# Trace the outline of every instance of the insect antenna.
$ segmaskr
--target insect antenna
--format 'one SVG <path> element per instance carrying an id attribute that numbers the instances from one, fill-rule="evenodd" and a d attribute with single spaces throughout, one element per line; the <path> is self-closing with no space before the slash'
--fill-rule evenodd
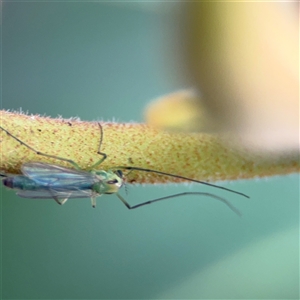
<path id="1" fill-rule="evenodd" d="M 145 172 L 149 172 L 156 173 L 156 174 L 168 176 L 181 179 L 188 181 L 194 182 L 196 183 L 200 183 L 205 185 L 210 186 L 224 190 L 240 195 L 247 198 L 251 198 L 249 196 L 245 194 L 228 188 L 203 181 L 198 180 L 185 177 L 184 176 L 176 175 L 160 171 L 149 169 L 141 168 L 137 167 L 133 167 L 127 166 L 129 167 L 123 166 L 119 166 L 112 169 L 117 169 L 134 170 Z"/>
<path id="2" fill-rule="evenodd" d="M 222 202 L 228 206 L 234 213 L 241 217 L 242 216 L 241 212 L 228 201 L 225 199 L 216 195 L 210 193 L 200 192 L 182 192 L 184 193 L 180 193 L 158 198 L 151 200 L 132 206 L 119 194 L 117 192 L 117 197 L 121 200 L 128 209 L 134 209 L 147 205 L 160 201 L 178 197 L 190 195 L 203 196 L 205 196 L 213 198 Z"/>
<path id="3" fill-rule="evenodd" d="M 130 171 L 130 172 L 135 170 L 145 172 L 149 172 L 156 173 L 156 174 L 168 176 L 181 179 L 192 182 L 199 183 L 209 186 L 217 188 L 231 192 L 242 196 L 247 198 L 251 198 L 249 196 L 243 193 L 224 187 L 213 184 L 206 182 L 189 178 L 183 176 L 177 175 L 172 174 L 160 171 L 149 169 L 144 168 L 127 166 L 128 167 L 122 166 L 118 166 L 120 167 L 115 167 L 111 169 L 117 170 L 121 169 Z M 99 122 L 98 124 L 100 129 L 100 141 L 98 150 L 98 154 L 103 155 L 103 159 L 101 162 L 108 157 L 106 154 L 100 151 L 101 143 L 102 145 L 103 135 L 103 130 L 102 126 Z M 99 163 L 95 164 L 98 165 L 98 164 Z"/>

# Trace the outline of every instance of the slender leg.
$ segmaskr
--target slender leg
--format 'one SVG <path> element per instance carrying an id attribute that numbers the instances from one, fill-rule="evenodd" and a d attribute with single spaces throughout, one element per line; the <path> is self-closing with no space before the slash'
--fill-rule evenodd
<path id="1" fill-rule="evenodd" d="M 151 204 L 162 200 L 166 200 L 172 198 L 189 195 L 193 195 L 204 196 L 210 197 L 220 201 L 224 203 L 235 213 L 239 216 L 241 216 L 241 215 L 240 211 L 236 208 L 229 202 L 225 199 L 217 196 L 213 194 L 208 193 L 196 192 L 184 192 L 182 193 L 176 194 L 151 200 L 132 206 L 120 195 L 118 193 L 116 194 L 117 196 L 124 204 L 128 209 L 133 209 L 141 207 L 145 205 Z"/>
<path id="2" fill-rule="evenodd" d="M 39 151 L 30 146 L 12 134 L 1 126 L 0 127 L 0 128 L 17 141 L 22 145 L 26 146 L 26 147 L 34 152 L 38 155 L 45 156 L 47 157 L 56 159 L 67 162 L 74 166 L 76 170 L 81 170 L 81 169 L 77 163 L 76 163 L 72 160 L 64 158 L 57 156 L 47 154 Z M 108 156 L 104 153 L 100 151 L 101 146 L 103 138 L 103 131 L 102 127 L 100 123 L 98 123 L 100 130 L 100 140 L 99 147 L 97 153 L 103 156 L 103 157 L 88 169 L 92 170 L 93 169 L 102 163 L 107 157 Z"/>
<path id="3" fill-rule="evenodd" d="M 69 198 L 61 199 L 57 198 L 59 197 L 53 197 L 56 202 L 60 205 L 63 205 L 68 199 Z"/>
<path id="4" fill-rule="evenodd" d="M 20 143 L 20 144 L 25 146 L 34 152 L 38 155 L 45 156 L 47 157 L 56 159 L 67 162 L 73 165 L 77 170 L 81 170 L 77 163 L 76 163 L 72 160 L 56 156 L 47 154 L 36 150 L 24 142 L 20 140 L 20 139 L 13 135 L 8 131 L 2 127 L 0 125 L 0 128 L 4 131 L 10 136 Z"/>
<path id="5" fill-rule="evenodd" d="M 100 138 L 98 150 L 97 152 L 98 154 L 103 156 L 103 157 L 88 169 L 92 170 L 94 169 L 99 165 L 107 158 L 107 154 L 100 151 L 103 139 L 103 129 L 100 123 L 98 121 L 98 125 L 100 130 Z"/>
<path id="6" fill-rule="evenodd" d="M 91 197 L 91 203 L 93 208 L 97 207 L 96 206 L 96 197 Z"/>

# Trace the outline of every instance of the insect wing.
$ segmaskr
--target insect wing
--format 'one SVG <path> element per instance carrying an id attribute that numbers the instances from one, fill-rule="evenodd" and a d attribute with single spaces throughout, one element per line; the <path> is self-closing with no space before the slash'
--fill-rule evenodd
<path id="1" fill-rule="evenodd" d="M 69 198 L 81 198 L 92 197 L 95 193 L 92 189 L 92 185 L 100 181 L 95 175 L 88 172 L 75 170 L 45 163 L 31 162 L 22 165 L 22 173 L 33 181 L 38 185 L 38 188 L 34 190 L 20 190 L 16 193 L 21 197 L 28 198 L 40 198 L 44 199 L 49 198 L 56 198 L 60 199 Z"/>
<path id="2" fill-rule="evenodd" d="M 79 186 L 88 185 L 92 185 L 100 180 L 93 174 L 85 171 L 80 171 L 62 167 L 60 166 L 43 163 L 32 162 L 23 164 L 21 169 L 23 174 L 36 182 L 44 185 L 45 184 L 49 186 L 57 185 L 62 186 L 70 186 L 75 185 Z"/>
<path id="3" fill-rule="evenodd" d="M 59 199 L 74 198 L 88 198 L 93 196 L 94 192 L 91 190 L 66 190 L 68 189 L 64 190 L 63 189 L 57 190 L 49 188 L 50 189 L 32 190 L 19 190 L 16 194 L 21 197 L 25 198 L 38 199 L 48 199 L 55 198 Z"/>

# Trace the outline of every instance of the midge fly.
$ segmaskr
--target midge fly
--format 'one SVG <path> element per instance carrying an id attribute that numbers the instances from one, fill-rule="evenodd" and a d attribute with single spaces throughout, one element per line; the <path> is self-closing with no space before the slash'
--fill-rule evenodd
<path id="1" fill-rule="evenodd" d="M 24 163 L 21 167 L 22 175 L 1 175 L 4 186 L 16 190 L 16 194 L 20 197 L 38 199 L 53 199 L 59 204 L 64 204 L 68 199 L 75 198 L 91 198 L 92 207 L 96 207 L 96 198 L 104 194 L 116 194 L 128 209 L 134 209 L 149 204 L 163 200 L 181 196 L 190 195 L 207 196 L 221 201 L 237 214 L 240 215 L 239 211 L 225 199 L 210 193 L 198 192 L 185 192 L 172 195 L 151 200 L 132 206 L 117 192 L 124 184 L 125 179 L 123 175 L 122 170 L 149 172 L 172 177 L 203 184 L 235 193 L 248 198 L 248 196 L 239 192 L 209 183 L 155 170 L 136 167 L 128 167 L 122 166 L 106 170 L 96 170 L 96 167 L 102 163 L 107 158 L 106 154 L 100 151 L 103 137 L 103 130 L 101 124 L 98 123 L 100 131 L 100 140 L 97 153 L 103 157 L 88 169 L 90 170 L 83 170 L 72 160 L 39 152 L 19 139 L 1 126 L 0 127 L 7 134 L 23 145 L 39 155 L 48 157 L 67 162 L 72 165 L 74 169 L 64 167 L 56 165 L 38 162 L 34 162 Z"/>

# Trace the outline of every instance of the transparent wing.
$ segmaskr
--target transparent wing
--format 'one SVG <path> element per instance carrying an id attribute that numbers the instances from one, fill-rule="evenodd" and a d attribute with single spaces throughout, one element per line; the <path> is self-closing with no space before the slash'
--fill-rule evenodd
<path id="1" fill-rule="evenodd" d="M 71 188 L 72 186 L 83 189 L 96 183 L 100 181 L 97 176 L 89 172 L 71 169 L 60 166 L 43 163 L 35 162 L 30 162 L 22 165 L 21 169 L 23 174 L 37 183 L 42 185 L 46 185 L 50 188 L 59 187 L 67 187 Z"/>
<path id="2" fill-rule="evenodd" d="M 56 199 L 76 198 L 89 198 L 95 195 L 95 193 L 91 190 L 71 190 L 73 191 L 67 190 L 57 190 L 53 189 L 49 188 L 51 189 L 30 190 L 18 190 L 17 195 L 24 198 L 39 199 L 51 199 L 58 198 Z"/>
<path id="3" fill-rule="evenodd" d="M 96 193 L 92 190 L 93 184 L 100 182 L 96 175 L 88 172 L 75 170 L 55 165 L 36 162 L 22 164 L 21 170 L 24 175 L 34 181 L 36 185 L 34 189 L 31 188 L 27 189 L 18 190 L 17 193 L 20 197 L 29 198 L 37 198 L 44 199 L 55 198 L 59 199 L 72 198 L 83 198 L 95 196 Z"/>

